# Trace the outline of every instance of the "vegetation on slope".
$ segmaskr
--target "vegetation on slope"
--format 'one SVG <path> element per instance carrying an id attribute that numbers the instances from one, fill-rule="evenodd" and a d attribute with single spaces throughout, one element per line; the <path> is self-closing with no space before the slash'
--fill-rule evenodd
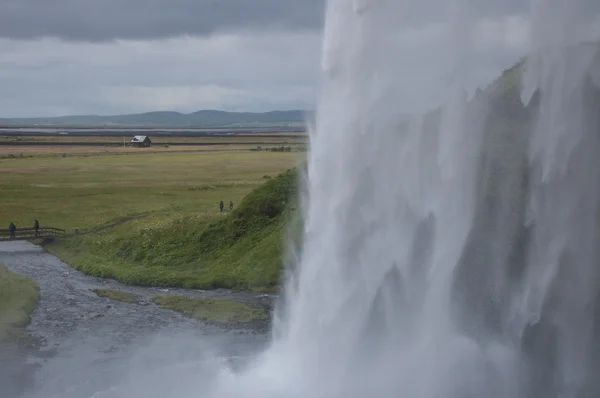
<path id="1" fill-rule="evenodd" d="M 123 302 L 128 303 L 136 303 L 139 299 L 137 295 L 118 290 L 110 289 L 94 289 L 93 292 L 99 297 L 107 298 L 111 300 Z"/>
<path id="2" fill-rule="evenodd" d="M 125 283 L 150 286 L 174 286 L 190 288 L 224 288 L 247 289 L 264 291 L 277 289 L 280 277 L 287 220 L 293 220 L 296 207 L 297 177 L 296 170 L 289 170 L 269 180 L 245 197 L 236 209 L 230 212 L 224 219 L 211 223 L 204 217 L 195 217 L 188 214 L 163 216 L 157 215 L 123 224 L 96 234 L 84 235 L 62 241 L 47 248 L 65 262 L 84 272 L 97 276 L 117 279 Z"/>
<path id="3" fill-rule="evenodd" d="M 267 320 L 270 316 L 264 309 L 251 306 L 240 302 L 215 298 L 194 298 L 178 296 L 155 296 L 152 301 L 162 308 L 174 310 L 182 313 L 187 316 L 224 326 L 229 326 L 246 325 L 254 322 Z"/>
<path id="4" fill-rule="evenodd" d="M 24 329 L 28 324 L 30 320 L 30 313 L 36 308 L 39 298 L 39 287 L 34 281 L 27 277 L 10 272 L 5 265 L 0 264 L 0 342 L 9 339 L 22 338 L 24 335 Z"/>

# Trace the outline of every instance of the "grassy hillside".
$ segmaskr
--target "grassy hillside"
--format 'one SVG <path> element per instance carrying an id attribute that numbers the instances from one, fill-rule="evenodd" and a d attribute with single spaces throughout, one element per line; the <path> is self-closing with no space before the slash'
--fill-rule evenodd
<path id="1" fill-rule="evenodd" d="M 79 126 L 99 126 L 103 125 L 116 126 L 138 126 L 183 127 L 266 126 L 296 124 L 301 125 L 305 122 L 306 112 L 301 110 L 273 111 L 261 113 L 243 112 L 230 112 L 215 110 L 201 110 L 190 114 L 168 111 L 160 111 L 143 113 L 108 116 L 88 115 L 69 116 L 38 118 L 0 118 L 0 125 L 29 125 L 33 124 L 42 125 Z"/>
<path id="2" fill-rule="evenodd" d="M 19 338 L 23 336 L 24 332 L 24 328 L 30 321 L 29 315 L 35 308 L 39 299 L 39 288 L 35 282 L 29 278 L 8 271 L 5 265 L 0 264 L 0 342 L 9 338 Z"/>
<path id="3" fill-rule="evenodd" d="M 274 178 L 269 180 L 246 196 L 238 206 L 222 220 L 211 223 L 204 217 L 196 217 L 188 215 L 168 216 L 155 215 L 145 219 L 133 221 L 99 233 L 76 237 L 62 241 L 47 248 L 64 261 L 82 271 L 97 276 L 114 278 L 126 283 L 153 286 L 178 286 L 190 288 L 216 288 L 223 287 L 266 291 L 276 289 L 279 282 L 284 242 L 283 238 L 287 223 L 294 218 L 296 206 L 297 175 L 295 170 L 289 170 Z"/>

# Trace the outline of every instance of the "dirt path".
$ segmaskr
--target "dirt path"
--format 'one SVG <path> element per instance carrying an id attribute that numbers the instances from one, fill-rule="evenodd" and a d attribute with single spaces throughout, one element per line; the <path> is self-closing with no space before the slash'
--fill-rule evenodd
<path id="1" fill-rule="evenodd" d="M 107 229 L 113 228 L 124 223 L 137 220 L 146 218 L 150 216 L 151 214 L 144 214 L 136 216 L 126 216 L 119 219 L 111 223 L 98 227 L 93 228 L 89 230 L 80 231 L 76 233 L 70 233 L 64 236 L 66 238 L 74 236 L 86 235 L 103 231 Z M 158 211 L 154 214 L 160 214 Z"/>
<path id="2" fill-rule="evenodd" d="M 32 315 L 32 321 L 28 329 L 33 339 L 40 345 L 34 361 L 42 366 L 41 378 L 53 377 L 43 373 L 52 372 L 74 366 L 74 374 L 111 358 L 122 358 L 125 352 L 145 339 L 154 336 L 180 334 L 199 336 L 217 336 L 228 340 L 228 351 L 237 347 L 254 348 L 268 340 L 263 330 L 227 330 L 188 318 L 176 312 L 162 309 L 150 302 L 151 298 L 157 295 L 182 295 L 190 297 L 220 297 L 263 306 L 271 306 L 275 297 L 262 294 L 224 290 L 206 291 L 195 290 L 148 288 L 127 286 L 118 282 L 89 276 L 73 269 L 45 251 L 40 247 L 24 241 L 0 243 L 0 263 L 6 264 L 11 271 L 30 276 L 39 283 L 41 296 L 40 303 Z M 99 297 L 91 290 L 100 288 L 118 290 L 140 296 L 138 303 L 125 303 Z M 56 396 L 71 397 L 63 391 L 57 390 Z M 44 390 L 44 397 L 54 396 L 48 390 Z M 74 364 L 65 363 L 65 358 L 71 358 Z M 227 352 L 225 356 L 234 356 L 238 354 Z M 48 360 L 56 365 L 47 366 Z M 44 388 L 50 384 L 46 378 Z M 88 383 L 86 388 L 94 389 Z M 85 379 L 92 378 L 86 373 Z M 60 381 L 61 387 L 66 382 Z"/>

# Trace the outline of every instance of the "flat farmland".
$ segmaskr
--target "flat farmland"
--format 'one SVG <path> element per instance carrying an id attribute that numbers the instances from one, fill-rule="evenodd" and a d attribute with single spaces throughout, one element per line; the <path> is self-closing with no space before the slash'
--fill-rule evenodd
<path id="1" fill-rule="evenodd" d="M 12 220 L 19 227 L 33 225 L 33 220 L 37 218 L 43 226 L 52 226 L 69 230 L 89 230 L 129 216 L 159 214 L 169 218 L 190 215 L 212 218 L 219 216 L 218 204 L 221 199 L 228 204 L 230 200 L 237 205 L 245 195 L 265 181 L 302 161 L 304 154 L 299 152 L 244 151 L 165 152 L 152 154 L 141 148 L 139 153 L 125 156 L 113 153 L 90 156 L 21 157 L 0 159 L 0 225 L 8 225 Z"/>
<path id="2" fill-rule="evenodd" d="M 278 147 L 290 147 L 294 150 L 300 150 L 306 146 L 307 138 L 305 134 L 292 134 L 263 135 L 257 136 L 239 134 L 228 136 L 177 137 L 163 136 L 151 137 L 152 146 L 148 148 L 140 148 L 132 147 L 130 143 L 131 137 L 49 135 L 33 136 L 0 136 L 0 157 L 47 156 L 114 154 L 151 154 L 173 152 L 226 151 L 237 151 L 263 149 Z"/>

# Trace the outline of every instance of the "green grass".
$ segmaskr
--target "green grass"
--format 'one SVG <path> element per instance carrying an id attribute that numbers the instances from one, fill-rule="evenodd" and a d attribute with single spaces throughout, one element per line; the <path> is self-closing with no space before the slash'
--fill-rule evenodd
<path id="1" fill-rule="evenodd" d="M 515 65 L 503 71 L 502 75 L 495 80 L 486 90 L 489 93 L 494 97 L 498 97 L 520 95 L 520 92 L 523 69 L 525 63 L 525 59 L 520 59 Z"/>
<path id="2" fill-rule="evenodd" d="M 25 336 L 25 328 L 28 324 L 30 320 L 30 313 L 36 308 L 39 298 L 39 287 L 34 281 L 27 277 L 10 272 L 5 265 L 0 264 L 0 342 L 10 339 L 19 339 Z"/>
<path id="3" fill-rule="evenodd" d="M 135 294 L 127 293 L 122 291 L 109 289 L 94 289 L 93 292 L 100 297 L 108 298 L 112 300 L 128 303 L 134 303 L 138 301 L 138 296 L 134 295 Z"/>
<path id="4" fill-rule="evenodd" d="M 152 301 L 162 308 L 173 310 L 180 312 L 187 316 L 213 323 L 225 326 L 236 324 L 246 324 L 254 322 L 267 320 L 269 316 L 265 310 L 235 301 L 212 298 L 191 298 L 179 296 L 155 296 Z"/>
<path id="5" fill-rule="evenodd" d="M 241 151 L 237 152 L 179 153 L 127 155 L 113 155 L 90 157 L 21 158 L 0 160 L 0 227 L 12 221 L 18 226 L 32 226 L 34 219 L 39 219 L 41 226 L 52 226 L 72 231 L 76 228 L 82 231 L 103 225 L 126 216 L 145 214 L 204 216 L 216 216 L 220 199 L 228 204 L 231 199 L 237 207 L 242 198 L 265 181 L 264 175 L 275 175 L 295 165 L 298 153 Z"/>
<path id="6" fill-rule="evenodd" d="M 75 268 L 92 275 L 117 279 L 123 283 L 150 286 L 173 286 L 189 288 L 230 288 L 261 291 L 272 291 L 277 290 L 281 273 L 284 244 L 284 236 L 291 221 L 297 222 L 296 209 L 297 175 L 296 170 L 290 170 L 270 179 L 247 195 L 234 210 L 218 219 L 204 214 L 193 215 L 182 213 L 178 214 L 158 215 L 125 223 L 102 232 L 65 239 L 47 247 L 47 249 Z"/>

